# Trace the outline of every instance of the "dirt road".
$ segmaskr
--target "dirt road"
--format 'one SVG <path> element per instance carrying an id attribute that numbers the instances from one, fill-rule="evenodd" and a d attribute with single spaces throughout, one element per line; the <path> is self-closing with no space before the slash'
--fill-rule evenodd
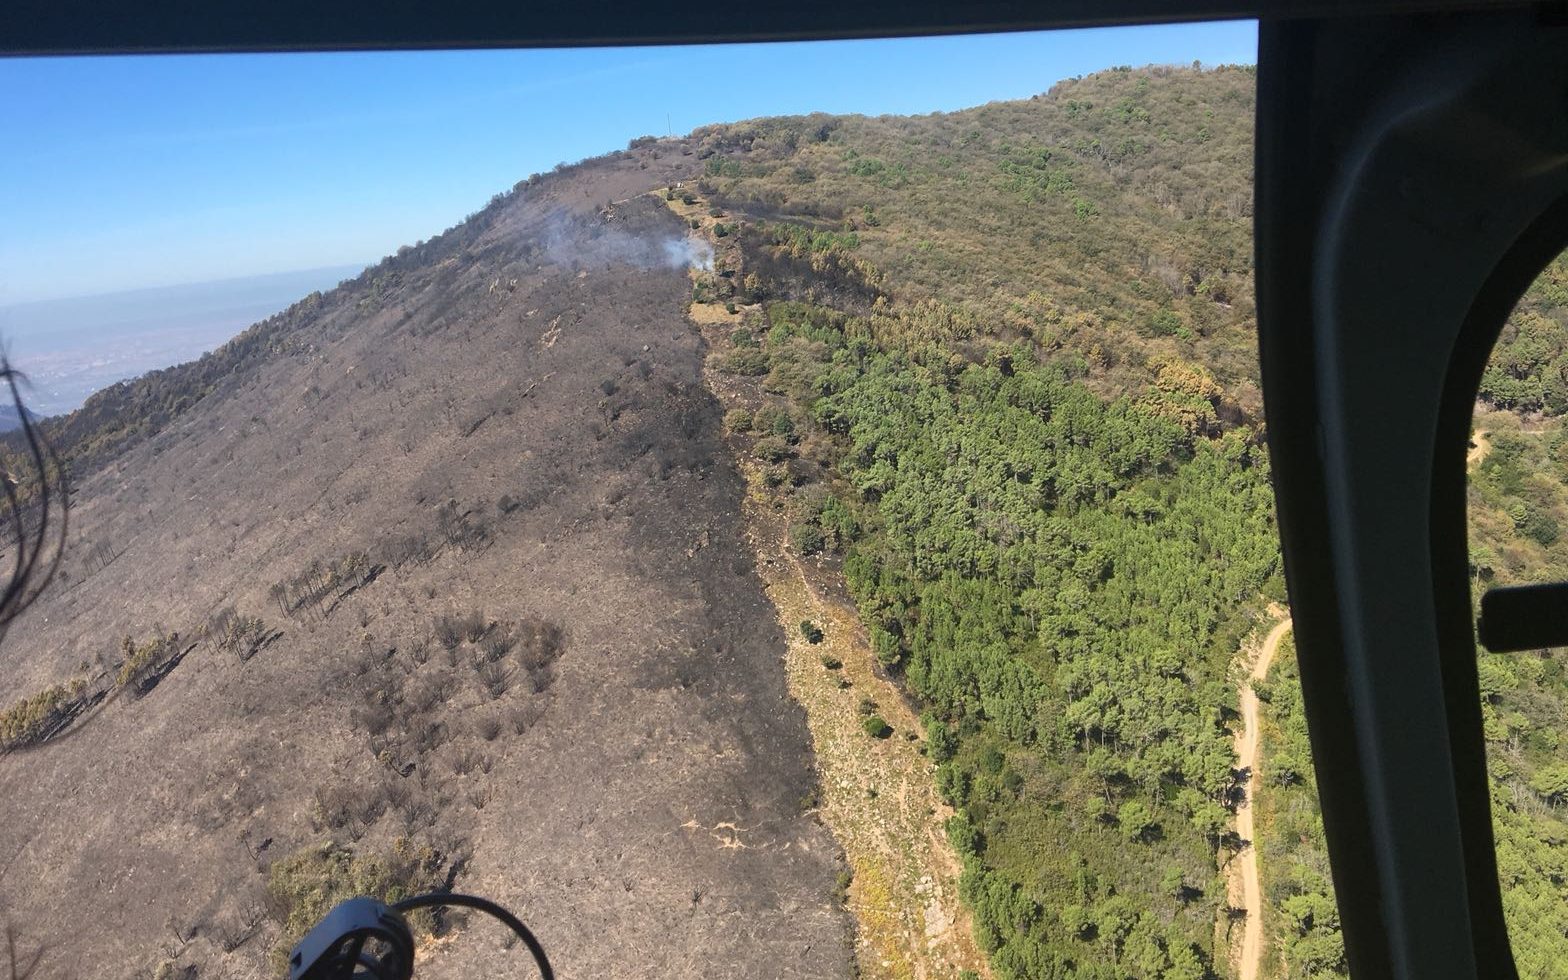
<path id="1" fill-rule="evenodd" d="M 1251 801 L 1255 799 L 1261 782 L 1258 767 L 1260 742 L 1259 701 L 1251 682 L 1265 678 L 1281 640 L 1293 623 L 1286 617 L 1269 632 L 1246 678 L 1239 685 L 1239 703 L 1244 727 L 1235 736 L 1235 750 L 1239 768 L 1248 772 L 1246 795 L 1237 811 L 1236 834 L 1250 845 L 1239 855 L 1242 908 L 1247 912 L 1237 974 L 1238 980 L 1256 980 L 1262 953 L 1262 898 L 1256 847 L 1251 845 L 1254 840 L 1254 822 Z"/>
<path id="2" fill-rule="evenodd" d="M 1467 453 L 1467 469 L 1473 469 L 1481 464 L 1491 449 L 1491 444 L 1488 432 L 1478 428 L 1473 433 Z"/>

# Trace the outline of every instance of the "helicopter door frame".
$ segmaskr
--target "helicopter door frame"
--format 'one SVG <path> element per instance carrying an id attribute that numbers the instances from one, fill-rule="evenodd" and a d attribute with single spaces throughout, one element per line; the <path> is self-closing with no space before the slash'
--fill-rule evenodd
<path id="1" fill-rule="evenodd" d="M 1420 978 L 1516 975 L 1503 916 L 1494 851 L 1468 571 L 1465 453 L 1479 377 L 1505 317 L 1539 271 L 1568 243 L 1568 32 L 1526 11 L 1260 25 L 1255 238 L 1263 388 L 1281 534 L 1305 705 L 1351 975 Z"/>

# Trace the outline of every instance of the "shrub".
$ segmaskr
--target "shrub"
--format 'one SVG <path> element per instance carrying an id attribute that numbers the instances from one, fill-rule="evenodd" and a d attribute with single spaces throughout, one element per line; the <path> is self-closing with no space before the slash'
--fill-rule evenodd
<path id="1" fill-rule="evenodd" d="M 893 731 L 892 727 L 882 718 L 878 715 L 872 715 L 864 720 L 863 727 L 867 734 L 874 738 L 885 739 L 889 737 Z"/>
<path id="2" fill-rule="evenodd" d="M 434 629 L 434 634 L 439 643 L 447 650 L 453 650 L 462 641 L 462 632 L 454 618 L 450 616 L 443 615 L 437 619 Z"/>
<path id="3" fill-rule="evenodd" d="M 862 531 L 858 520 L 848 506 L 836 496 L 827 495 L 816 509 L 815 520 L 836 548 L 841 548 L 857 539 Z"/>
<path id="4" fill-rule="evenodd" d="M 314 792 L 314 806 L 312 816 L 317 827 L 335 830 L 348 828 L 355 838 L 361 836 L 387 808 L 389 801 L 381 786 L 354 783 L 318 786 Z"/>
<path id="5" fill-rule="evenodd" d="M 757 348 L 748 348 L 734 351 L 725 356 L 720 363 L 720 369 L 727 373 L 745 376 L 759 376 L 767 374 L 771 367 L 770 356 L 764 351 Z"/>
<path id="6" fill-rule="evenodd" d="M 742 408 L 729 410 L 724 417 L 724 424 L 728 432 L 737 434 L 751 431 L 753 424 L 753 417 L 751 412 Z"/>
<path id="7" fill-rule="evenodd" d="M 791 454 L 790 448 L 784 440 L 774 436 L 768 436 L 757 441 L 753 448 L 753 454 L 765 462 L 777 463 L 789 458 Z"/>
<path id="8" fill-rule="evenodd" d="M 464 630 L 464 638 L 471 642 L 477 642 L 485 635 L 488 629 L 485 618 L 482 612 L 476 610 L 467 614 L 459 619 Z"/>
<path id="9" fill-rule="evenodd" d="M 64 685 L 52 686 L 0 712 L 0 751 L 32 744 L 47 736 L 70 711 L 85 690 L 85 681 L 79 678 Z"/>
<path id="10" fill-rule="evenodd" d="M 351 711 L 351 722 L 356 727 L 362 729 L 372 736 L 380 735 L 387 731 L 395 719 L 394 709 L 384 701 L 374 700 Z"/>
<path id="11" fill-rule="evenodd" d="M 464 640 L 475 642 L 482 638 L 487 632 L 486 620 L 482 612 L 476 610 L 460 615 L 443 615 L 438 618 L 435 625 L 435 636 L 444 648 L 451 650 Z"/>
<path id="12" fill-rule="evenodd" d="M 485 659 L 491 661 L 498 660 L 507 654 L 516 643 L 516 638 L 508 629 L 497 629 L 492 631 L 482 640 L 481 647 Z"/>
<path id="13" fill-rule="evenodd" d="M 403 705 L 415 715 L 428 714 L 445 700 L 445 685 L 434 679 L 427 678 L 418 683 L 409 686 L 404 694 Z"/>
<path id="14" fill-rule="evenodd" d="M 963 807 L 968 801 L 972 782 L 969 774 L 952 763 L 948 763 L 938 766 L 936 779 L 938 791 L 944 801 L 955 807 Z"/>
<path id="15" fill-rule="evenodd" d="M 984 840 L 981 831 L 975 827 L 966 815 L 960 812 L 949 819 L 946 824 L 947 835 L 954 848 L 962 858 L 979 854 L 983 849 Z"/>
<path id="16" fill-rule="evenodd" d="M 928 750 L 928 755 L 935 763 L 944 763 L 955 756 L 958 746 L 958 737 L 949 726 L 939 718 L 932 717 L 927 720 L 926 726 Z"/>
<path id="17" fill-rule="evenodd" d="M 842 666 L 842 662 L 838 658 L 824 654 L 821 658 L 821 662 L 824 668 L 831 671 L 839 670 Z"/>
<path id="18" fill-rule="evenodd" d="M 119 687 L 140 686 L 166 664 L 176 648 L 179 641 L 178 633 L 165 635 L 160 631 L 151 639 L 139 644 L 129 635 L 122 639 L 123 659 L 115 682 Z"/>
<path id="19" fill-rule="evenodd" d="M 1184 326 L 1180 316 L 1172 310 L 1166 309 L 1160 309 L 1149 320 L 1150 331 L 1156 335 L 1165 336 L 1176 335 Z"/>
<path id="20" fill-rule="evenodd" d="M 799 630 L 808 643 L 815 645 L 821 642 L 825 636 L 824 631 L 811 620 L 803 620 L 799 625 Z M 835 663 L 835 667 L 829 669 L 835 669 L 839 665 Z M 823 658 L 825 662 L 831 658 Z"/>
<path id="21" fill-rule="evenodd" d="M 515 735 L 521 735 L 525 733 L 538 722 L 543 712 L 543 706 L 537 701 L 530 701 L 524 704 L 514 707 L 508 714 L 508 720 Z"/>
<path id="22" fill-rule="evenodd" d="M 857 706 L 858 713 L 863 716 L 870 716 L 874 715 L 878 707 L 877 703 L 871 697 L 863 697 Z"/>
<path id="23" fill-rule="evenodd" d="M 788 437 L 794 433 L 794 424 L 788 412 L 771 406 L 759 409 L 754 415 L 754 426 L 760 432 L 784 437 Z"/>
<path id="24" fill-rule="evenodd" d="M 871 635 L 873 644 L 873 648 L 879 662 L 885 666 L 892 667 L 900 662 L 903 652 L 899 644 L 898 638 L 883 628 L 873 627 Z"/>
<path id="25" fill-rule="evenodd" d="M 792 526 L 790 530 L 790 536 L 793 547 L 803 556 L 814 555 L 822 551 L 825 546 L 825 537 L 820 527 L 809 523 L 800 523 Z"/>
<path id="26" fill-rule="evenodd" d="M 848 891 L 853 882 L 853 870 L 846 868 L 838 873 L 833 893 L 834 902 L 839 905 L 845 905 L 848 900 Z"/>
<path id="27" fill-rule="evenodd" d="M 268 912 L 282 925 L 270 955 L 275 971 L 286 972 L 287 958 L 294 945 L 336 904 L 354 896 L 368 895 L 390 903 L 439 887 L 441 860 L 431 848 L 400 837 L 387 854 L 357 854 L 351 849 L 330 844 L 307 848 L 274 863 L 268 871 L 266 886 Z M 427 913 L 410 916 L 410 924 L 420 938 L 430 935 L 433 922 Z"/>
<path id="28" fill-rule="evenodd" d="M 515 657 L 528 674 L 535 691 L 542 691 L 548 688 L 553 681 L 553 664 L 561 655 L 564 650 L 565 640 L 563 631 L 558 625 L 538 617 L 531 617 L 522 621 L 516 628 L 518 642 Z"/>
<path id="29" fill-rule="evenodd" d="M 1521 532 L 1544 547 L 1549 547 L 1558 539 L 1560 532 L 1558 524 L 1549 514 L 1536 510 L 1532 510 L 1527 517 L 1520 528 Z"/>
<path id="30" fill-rule="evenodd" d="M 480 664 L 477 672 L 481 684 L 492 699 L 497 699 L 504 695 L 510 688 L 512 680 L 511 671 L 503 664 L 491 661 L 485 661 Z"/>
<path id="31" fill-rule="evenodd" d="M 502 729 L 502 719 L 498 716 L 492 714 L 482 716 L 475 724 L 475 734 L 485 741 L 493 741 L 498 737 Z"/>
<path id="32" fill-rule="evenodd" d="M 481 760 L 480 755 L 473 746 L 465 746 L 450 750 L 447 756 L 447 761 L 453 772 L 459 776 L 468 774 L 480 765 Z"/>

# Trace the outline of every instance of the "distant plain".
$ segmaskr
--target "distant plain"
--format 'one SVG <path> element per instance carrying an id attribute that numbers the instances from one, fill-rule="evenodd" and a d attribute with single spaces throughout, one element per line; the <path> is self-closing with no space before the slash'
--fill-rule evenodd
<path id="1" fill-rule="evenodd" d="M 46 417 L 77 409 L 94 392 L 116 382 L 197 358 L 228 340 L 249 325 L 278 312 L 312 291 L 329 289 L 361 272 L 361 265 L 348 265 L 131 291 L 62 298 L 0 306 L 0 338 L 14 364 L 27 374 L 31 385 L 26 397 L 31 411 Z"/>

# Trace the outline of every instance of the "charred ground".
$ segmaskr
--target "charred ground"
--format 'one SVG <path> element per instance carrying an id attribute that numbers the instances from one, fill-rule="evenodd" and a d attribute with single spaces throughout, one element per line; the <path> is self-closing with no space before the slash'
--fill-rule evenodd
<path id="1" fill-rule="evenodd" d="M 270 975 L 269 952 L 297 926 L 326 867 L 373 886 L 451 884 L 504 901 L 533 925 L 565 976 L 837 976 L 849 971 L 848 920 L 832 894 L 842 865 L 832 838 L 811 815 L 812 761 L 800 709 L 786 697 L 781 635 L 740 534 L 741 481 L 722 450 L 719 408 L 701 384 L 702 341 L 683 315 L 691 284 L 669 249 L 687 230 L 644 192 L 686 178 L 694 160 L 663 142 L 528 181 L 458 227 L 258 326 L 206 359 L 107 392 L 50 430 L 76 472 L 72 547 L 65 576 L 0 647 L 0 704 L 65 684 L 0 759 L 0 897 L 25 951 L 42 949 L 40 975 Z M 494 970 L 518 957 L 488 925 L 450 932 L 430 942 L 431 976 Z"/>

